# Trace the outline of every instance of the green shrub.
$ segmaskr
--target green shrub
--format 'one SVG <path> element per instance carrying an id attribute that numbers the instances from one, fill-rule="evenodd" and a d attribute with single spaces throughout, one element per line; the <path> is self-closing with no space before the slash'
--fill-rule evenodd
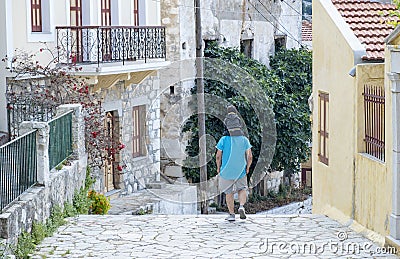
<path id="1" fill-rule="evenodd" d="M 107 214 L 108 211 L 111 207 L 109 198 L 105 197 L 104 195 L 93 190 L 92 190 L 88 193 L 88 197 L 91 202 L 91 204 L 89 208 L 90 213 L 93 214 L 98 214 L 102 215 Z"/>
<path id="2" fill-rule="evenodd" d="M 18 258 L 29 258 L 29 255 L 34 251 L 35 247 L 35 241 L 31 234 L 27 232 L 24 232 L 19 236 L 17 245 L 14 250 L 14 255 Z"/>
<path id="3" fill-rule="evenodd" d="M 32 237 L 35 245 L 39 244 L 48 234 L 47 226 L 45 224 L 36 222 L 33 222 L 31 234 Z"/>

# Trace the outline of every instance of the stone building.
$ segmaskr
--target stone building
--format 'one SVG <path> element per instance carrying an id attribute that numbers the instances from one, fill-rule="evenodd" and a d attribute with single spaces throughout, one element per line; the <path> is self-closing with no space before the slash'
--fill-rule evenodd
<path id="1" fill-rule="evenodd" d="M 274 54 L 279 48 L 300 48 L 301 36 L 301 12 L 302 4 L 301 0 L 264 1 L 250 0 L 252 1 L 240 0 L 225 1 L 203 0 L 201 4 L 202 28 L 203 47 L 210 41 L 216 41 L 223 47 L 237 47 L 248 56 L 268 65 L 270 56 Z M 179 165 L 186 156 L 184 151 L 187 144 L 188 136 L 184 135 L 180 131 L 185 119 L 191 112 L 187 105 L 190 90 L 194 85 L 195 72 L 194 61 L 196 53 L 195 34 L 195 24 L 194 1 L 182 0 L 162 0 L 161 5 L 161 24 L 166 27 L 167 43 L 167 56 L 173 64 L 175 73 L 161 72 L 162 81 L 172 83 L 161 88 L 161 101 L 162 141 L 161 154 L 165 164 L 175 163 Z M 176 176 L 180 175 L 174 169 L 172 175 Z M 168 80 L 172 75 L 176 80 Z"/>
<path id="2" fill-rule="evenodd" d="M 56 63 L 61 66 L 81 67 L 73 75 L 85 77 L 93 92 L 102 93 L 106 119 L 104 127 L 99 129 L 105 131 L 117 142 L 123 143 L 126 147 L 119 155 L 111 154 L 103 171 L 97 173 L 96 191 L 107 192 L 118 189 L 128 193 L 143 188 L 146 183 L 159 180 L 160 148 L 159 75 L 157 71 L 170 63 L 166 60 L 165 33 L 164 28 L 160 26 L 160 1 L 81 0 L 52 1 L 48 0 L 5 0 L 0 2 L 0 30 L 3 34 L 0 40 L 0 56 L 13 56 L 15 49 L 20 49 L 33 54 L 40 54 L 39 61 L 46 64 L 52 57 L 39 52 L 45 41 L 49 48 L 56 48 Z M 0 68 L 0 132 L 7 132 L 6 89 L 6 77 L 10 76 L 5 69 Z"/>

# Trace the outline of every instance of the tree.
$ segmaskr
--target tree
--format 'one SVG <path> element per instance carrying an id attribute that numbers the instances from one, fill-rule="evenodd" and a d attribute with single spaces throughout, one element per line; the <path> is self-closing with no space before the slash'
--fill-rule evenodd
<path id="1" fill-rule="evenodd" d="M 384 18 L 386 18 L 386 23 L 395 27 L 397 27 L 398 24 L 399 26 L 400 20 L 400 0 L 393 0 L 392 2 L 395 6 L 396 4 L 396 10 L 389 10 L 388 14 L 382 11 L 379 11 L 379 15 Z M 390 19 L 386 16 L 393 17 L 395 18 L 391 19 Z"/>
<path id="2" fill-rule="evenodd" d="M 247 58 L 237 48 L 223 48 L 211 43 L 205 51 L 205 56 L 211 58 L 218 58 L 232 63 L 248 72 L 262 88 L 266 96 L 266 100 L 260 100 L 259 105 L 271 104 L 275 114 L 276 130 L 277 135 L 275 151 L 269 170 L 285 170 L 291 172 L 297 171 L 301 162 L 307 160 L 309 153 L 309 142 L 311 138 L 311 130 L 307 98 L 311 95 L 311 65 L 312 57 L 310 52 L 306 49 L 294 50 L 282 50 L 270 59 L 271 70 L 256 60 Z M 252 173 L 256 163 L 265 158 L 259 156 L 261 151 L 262 141 L 261 137 L 262 131 L 258 118 L 249 99 L 228 85 L 221 82 L 207 79 L 205 83 L 205 92 L 223 98 L 236 106 L 244 121 L 247 126 L 249 139 L 253 147 L 254 161 L 251 169 Z M 193 156 L 198 155 L 197 120 L 197 116 L 193 115 L 187 122 L 183 130 L 192 132 L 192 137 L 187 149 L 188 155 Z M 224 126 L 221 120 L 212 115 L 206 115 L 206 132 L 217 140 L 223 135 Z M 194 182 L 198 182 L 198 168 L 187 167 L 183 169 L 187 177 L 191 178 Z M 209 177 L 215 176 L 216 172 L 215 158 L 209 161 Z M 249 78 L 242 78 L 243 82 L 238 82 L 244 86 Z M 195 93 L 196 87 L 191 92 Z M 209 149 L 215 148 L 209 145 Z"/>

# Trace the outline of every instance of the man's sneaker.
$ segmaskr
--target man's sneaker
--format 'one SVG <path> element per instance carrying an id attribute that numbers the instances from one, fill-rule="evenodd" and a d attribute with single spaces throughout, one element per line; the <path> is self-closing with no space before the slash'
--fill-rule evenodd
<path id="1" fill-rule="evenodd" d="M 244 207 L 240 206 L 242 207 L 239 207 L 238 211 L 240 215 L 240 219 L 246 219 L 246 215 Z"/>
<path id="2" fill-rule="evenodd" d="M 235 221 L 235 214 L 229 214 L 229 216 L 224 220 L 231 221 Z"/>

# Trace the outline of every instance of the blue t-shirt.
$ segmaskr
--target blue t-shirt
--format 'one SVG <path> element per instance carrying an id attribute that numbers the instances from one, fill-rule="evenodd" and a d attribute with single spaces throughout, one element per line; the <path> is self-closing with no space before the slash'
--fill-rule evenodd
<path id="1" fill-rule="evenodd" d="M 246 168 L 247 162 L 246 155 L 246 151 L 252 147 L 248 139 L 244 136 L 223 136 L 219 141 L 216 147 L 217 149 L 222 151 L 222 161 L 220 171 L 220 176 L 225 179 L 230 180 L 238 179 L 244 177 L 246 174 Z"/>

